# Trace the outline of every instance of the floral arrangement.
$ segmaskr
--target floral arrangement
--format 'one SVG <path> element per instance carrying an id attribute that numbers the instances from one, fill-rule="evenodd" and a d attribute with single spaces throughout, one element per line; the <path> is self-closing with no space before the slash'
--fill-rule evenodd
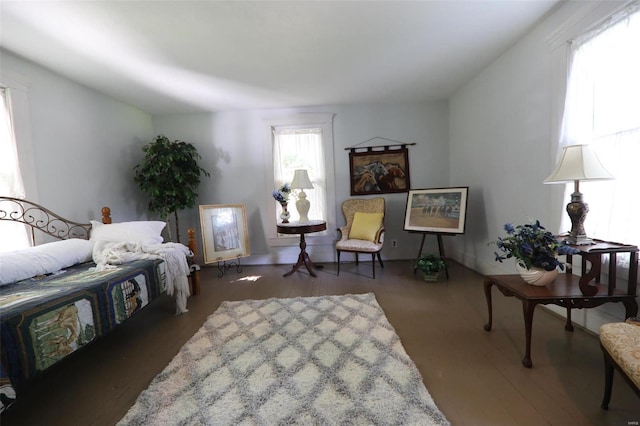
<path id="1" fill-rule="evenodd" d="M 558 241 L 554 235 L 543 227 L 537 219 L 535 223 L 515 226 L 509 223 L 505 224 L 503 229 L 507 232 L 508 236 L 492 242 L 491 244 L 496 244 L 501 253 L 495 252 L 496 257 L 495 260 L 501 262 L 506 259 L 514 257 L 520 265 L 528 269 L 535 267 L 551 271 L 559 267 L 562 271 L 565 265 L 557 259 L 557 255 L 570 255 L 580 253 L 578 250 Z"/>
<path id="2" fill-rule="evenodd" d="M 279 188 L 280 189 L 274 190 L 272 194 L 275 200 L 280 203 L 287 203 L 291 192 L 290 184 L 286 183 Z"/>

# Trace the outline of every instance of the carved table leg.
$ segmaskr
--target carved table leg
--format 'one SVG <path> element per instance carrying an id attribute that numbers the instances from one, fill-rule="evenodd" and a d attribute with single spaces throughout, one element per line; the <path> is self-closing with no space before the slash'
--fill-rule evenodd
<path id="1" fill-rule="evenodd" d="M 315 277 L 317 276 L 313 269 L 315 266 L 311 260 L 306 250 L 306 243 L 303 232 L 300 235 L 300 251 L 297 262 L 290 271 L 282 276 L 287 277 L 291 275 L 296 271 L 303 265 L 305 266 L 311 276 Z"/>
<path id="2" fill-rule="evenodd" d="M 525 325 L 526 351 L 522 363 L 525 367 L 530 368 L 532 367 L 531 354 L 531 346 L 532 328 L 533 316 L 535 308 L 537 303 L 530 301 L 523 300 L 522 302 Z"/>
<path id="3" fill-rule="evenodd" d="M 492 302 L 491 289 L 493 282 L 489 280 L 484 280 L 484 289 L 488 310 L 488 322 L 484 326 L 485 331 L 490 331 L 492 327 Z"/>
<path id="4" fill-rule="evenodd" d="M 567 307 L 567 312 L 566 319 L 565 330 L 568 331 L 573 332 L 574 330 L 572 323 L 571 314 L 571 308 Z"/>
<path id="5" fill-rule="evenodd" d="M 632 300 L 627 300 L 623 301 L 623 303 L 625 307 L 625 318 L 636 317 L 638 313 L 638 305 L 636 300 Z"/>

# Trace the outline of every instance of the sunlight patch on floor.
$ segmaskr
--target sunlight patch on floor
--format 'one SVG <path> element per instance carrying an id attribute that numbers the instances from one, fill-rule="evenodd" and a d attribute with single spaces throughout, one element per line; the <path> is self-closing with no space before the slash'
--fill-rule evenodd
<path id="1" fill-rule="evenodd" d="M 251 276 L 246 276 L 230 282 L 232 283 L 240 281 L 251 281 L 255 282 L 259 280 L 259 279 L 263 277 L 259 275 L 249 275 Z"/>

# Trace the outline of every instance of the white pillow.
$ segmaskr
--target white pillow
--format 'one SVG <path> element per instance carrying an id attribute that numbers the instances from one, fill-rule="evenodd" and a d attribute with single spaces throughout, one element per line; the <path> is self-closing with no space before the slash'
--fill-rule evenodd
<path id="1" fill-rule="evenodd" d="M 57 241 L 10 252 L 0 253 L 0 285 L 4 285 L 39 275 L 52 273 L 73 265 L 91 260 L 94 242 L 75 238 L 73 239 Z"/>
<path id="2" fill-rule="evenodd" d="M 106 225 L 100 222 L 91 220 L 92 227 L 90 237 L 90 241 L 129 242 L 140 242 L 144 244 L 159 244 L 163 242 L 162 231 L 165 226 L 165 222 L 159 221 L 140 221 L 122 222 Z"/>

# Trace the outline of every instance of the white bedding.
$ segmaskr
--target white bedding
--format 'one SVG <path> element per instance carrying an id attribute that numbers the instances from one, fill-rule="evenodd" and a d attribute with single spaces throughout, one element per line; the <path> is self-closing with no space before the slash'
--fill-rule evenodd
<path id="1" fill-rule="evenodd" d="M 78 263 L 88 262 L 92 259 L 94 242 L 76 238 L 65 240 L 57 241 L 23 249 L 4 253 L 0 253 L 0 285 L 9 284 L 36 276 L 54 273 Z"/>
<path id="2" fill-rule="evenodd" d="M 143 221 L 123 222 L 106 225 L 96 221 L 91 221 L 92 227 L 90 240 L 72 239 L 58 241 L 11 252 L 0 254 L 0 285 L 5 285 L 40 275 L 55 273 L 76 264 L 94 260 L 97 270 L 113 268 L 117 265 L 140 259 L 161 259 L 165 262 L 167 293 L 176 297 L 176 310 L 178 314 L 186 312 L 187 299 L 190 293 L 188 279 L 191 272 L 186 257 L 192 253 L 185 245 L 177 243 L 162 243 L 163 239 L 161 234 L 166 222 L 154 221 Z"/>
<path id="3" fill-rule="evenodd" d="M 187 312 L 187 299 L 190 293 L 188 280 L 187 276 L 191 274 L 187 261 L 187 256 L 191 254 L 190 250 L 184 245 L 179 243 L 145 244 L 141 242 L 122 242 L 96 241 L 93 250 L 93 259 L 96 264 L 96 269 L 101 270 L 110 268 L 116 265 L 140 259 L 154 259 L 159 258 L 164 260 L 166 265 L 167 291 L 168 295 L 175 295 L 176 303 L 176 314 Z"/>

